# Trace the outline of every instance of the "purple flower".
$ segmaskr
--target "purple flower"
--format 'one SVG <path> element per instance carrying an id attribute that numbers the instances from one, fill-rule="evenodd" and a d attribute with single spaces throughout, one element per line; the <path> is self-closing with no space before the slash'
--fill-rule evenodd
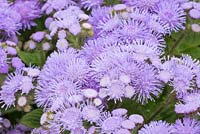
<path id="1" fill-rule="evenodd" d="M 79 108 L 73 107 L 68 107 L 70 108 L 66 108 L 63 112 L 57 112 L 54 117 L 54 121 L 56 121 L 52 123 L 54 124 L 50 124 L 54 127 L 54 126 L 60 128 L 60 130 L 61 132 L 67 130 L 74 130 L 74 129 L 82 127 L 83 123 L 82 122 L 81 110 Z"/>
<path id="2" fill-rule="evenodd" d="M 103 0 L 81 0 L 81 4 L 85 9 L 90 10 L 90 9 L 98 7 L 102 5 L 103 4 Z"/>
<path id="3" fill-rule="evenodd" d="M 68 47 L 68 43 L 66 39 L 58 39 L 56 45 L 57 49 L 61 51 L 66 50 Z"/>
<path id="4" fill-rule="evenodd" d="M 198 92 L 193 92 L 195 93 L 189 93 L 183 96 L 183 98 L 181 100 L 183 103 L 176 104 L 175 107 L 175 112 L 181 114 L 185 113 L 186 114 L 192 113 L 197 111 L 200 106 L 200 101 L 199 103 L 200 95 Z"/>
<path id="5" fill-rule="evenodd" d="M 55 10 L 56 11 L 57 11 L 61 10 L 66 9 L 70 6 L 72 5 L 76 5 L 76 3 L 74 1 L 70 0 L 47 0 L 47 1 L 42 8 L 42 10 L 46 12 L 46 14 L 50 14 L 51 12 Z"/>
<path id="6" fill-rule="evenodd" d="M 107 95 L 109 99 L 120 100 L 126 95 L 126 91 L 128 93 L 127 95 L 131 93 L 132 95 L 128 97 L 132 98 L 133 94 L 135 99 L 136 100 L 142 103 L 146 102 L 148 99 L 152 100 L 152 94 L 156 96 L 161 92 L 161 88 L 162 86 L 160 82 L 157 78 L 158 77 L 158 73 L 156 69 L 152 65 L 148 65 L 148 64 L 142 61 L 137 62 L 137 58 L 135 59 L 133 54 L 130 53 L 126 51 L 121 51 L 124 49 L 118 49 L 121 47 L 114 47 L 108 51 L 106 51 L 94 59 L 91 65 L 91 74 L 93 78 L 100 82 L 101 89 L 105 94 L 105 98 Z"/>
<path id="7" fill-rule="evenodd" d="M 186 19 L 185 14 L 183 9 L 181 8 L 179 3 L 176 2 L 178 1 L 169 0 L 165 0 L 161 2 L 158 5 L 158 10 L 156 10 L 156 12 L 161 21 L 165 22 L 164 23 L 168 24 L 171 31 L 175 31 L 175 32 L 181 29 L 182 29 L 186 28 L 182 25 L 185 23 Z"/>
<path id="8" fill-rule="evenodd" d="M 57 11 L 53 16 L 55 19 L 56 20 L 51 21 L 48 27 L 48 28 L 51 32 L 50 34 L 51 36 L 55 35 L 56 31 L 57 33 L 58 28 L 63 29 L 67 29 L 74 35 L 76 35 L 81 32 L 81 27 L 79 23 L 79 14 L 83 14 L 83 11 L 78 7 L 74 6 L 70 6 L 68 9 L 64 10 Z"/>
<path id="9" fill-rule="evenodd" d="M 103 21 L 103 18 L 109 15 L 112 9 L 113 8 L 107 7 L 99 7 L 97 8 L 93 8 L 90 16 L 88 22 L 89 20 L 89 23 L 93 26 L 94 30 L 94 31 L 98 32 L 96 30 L 98 29 L 96 29 L 99 23 L 99 22 Z"/>
<path id="10" fill-rule="evenodd" d="M 100 117 L 101 116 L 102 108 L 99 108 L 95 106 L 91 103 L 87 103 L 89 104 L 82 104 L 81 109 L 81 111 L 83 119 L 88 121 L 92 123 L 92 122 L 96 122 Z"/>
<path id="11" fill-rule="evenodd" d="M 175 129 L 173 134 L 184 134 L 182 133 L 187 134 L 199 134 L 200 132 L 200 122 L 194 119 L 192 119 L 185 117 L 187 118 L 183 118 L 181 121 L 179 118 L 173 126 L 174 130 Z"/>
<path id="12" fill-rule="evenodd" d="M 89 67 L 83 58 L 79 58 L 79 54 L 73 49 L 67 49 L 67 50 L 60 52 L 55 52 L 51 54 L 43 68 L 39 76 L 38 87 L 38 89 L 35 96 L 37 102 L 39 106 L 43 106 L 46 108 L 50 108 L 53 110 L 55 110 L 59 108 L 63 108 L 67 102 L 72 103 L 73 97 L 79 97 L 76 99 L 81 99 L 79 95 L 81 85 L 85 82 L 89 68 Z"/>
<path id="13" fill-rule="evenodd" d="M 128 41 L 130 42 L 135 40 L 136 39 L 145 39 L 151 35 L 151 31 L 150 30 L 145 24 L 146 23 L 137 22 L 139 21 L 129 20 L 124 20 L 120 26 L 113 31 L 113 34 L 117 37 L 118 37 L 120 41 L 126 42 Z"/>
<path id="14" fill-rule="evenodd" d="M 44 108 L 48 108 L 52 110 L 53 111 L 55 111 L 59 109 L 63 109 L 66 105 L 70 103 L 68 99 L 72 96 L 74 95 L 78 95 L 79 92 L 80 94 L 80 88 L 78 84 L 73 82 L 66 79 L 59 79 L 59 77 L 53 81 L 52 79 L 49 86 L 45 88 L 45 86 L 38 87 L 38 89 L 35 93 L 36 103 L 38 103 L 39 106 L 43 106 Z"/>
<path id="15" fill-rule="evenodd" d="M 1 88 L 3 89 L 0 92 L 0 98 L 1 102 L 5 103 L 3 105 L 3 107 L 9 108 L 12 104 L 13 106 L 15 102 L 15 94 L 19 89 L 21 85 L 21 81 L 23 78 L 23 73 L 20 71 L 16 71 L 15 73 L 8 75 L 7 79 L 4 82 Z"/>
<path id="16" fill-rule="evenodd" d="M 2 74 L 6 73 L 4 74 L 8 73 L 8 69 L 9 67 L 7 63 L 7 55 L 4 50 L 0 47 L 0 74 Z"/>
<path id="17" fill-rule="evenodd" d="M 12 134 L 24 134 L 30 131 L 31 129 L 21 124 L 17 124 L 14 129 L 11 130 L 7 133 Z"/>
<path id="18" fill-rule="evenodd" d="M 115 47 L 116 42 L 117 44 L 117 39 L 111 36 L 109 36 L 105 38 L 101 37 L 100 37 L 96 39 L 92 39 L 87 41 L 83 47 L 83 49 L 81 51 L 81 55 L 86 58 L 86 61 L 87 59 L 88 63 L 90 63 L 97 57 L 102 53 L 105 51 L 108 51 L 114 47 Z"/>
<path id="19" fill-rule="evenodd" d="M 146 9 L 151 11 L 155 9 L 156 7 L 157 9 L 158 3 L 162 2 L 163 1 L 157 0 L 138 0 L 140 1 L 136 0 L 123 0 L 124 3 L 130 6 L 132 6 L 136 7 L 140 9 Z"/>
<path id="20" fill-rule="evenodd" d="M 17 55 L 17 51 L 16 48 L 11 47 L 7 47 L 6 46 L 5 51 L 8 55 L 12 55 L 13 56 Z"/>
<path id="21" fill-rule="evenodd" d="M 180 58 L 172 57 L 171 60 L 168 61 L 163 64 L 162 67 L 170 76 L 171 81 L 171 85 L 173 86 L 175 91 L 176 91 L 179 96 L 180 94 L 180 96 L 184 94 L 188 91 L 193 89 L 194 83 L 195 81 L 193 80 L 197 71 L 198 63 L 189 56 L 188 55 L 184 55 Z"/>
<path id="22" fill-rule="evenodd" d="M 55 76 L 57 76 L 59 78 L 66 78 L 70 80 L 71 81 L 75 82 L 77 81 L 81 83 L 82 82 L 86 79 L 86 74 L 88 73 L 89 69 L 89 67 L 84 58 L 79 58 L 79 54 L 78 53 L 75 49 L 70 48 L 66 50 L 61 52 L 55 52 L 51 54 L 47 60 L 46 64 L 44 65 L 43 69 L 40 74 L 39 78 L 42 86 L 44 86 L 48 85 L 48 82 L 54 81 Z"/>
<path id="23" fill-rule="evenodd" d="M 12 65 L 15 69 L 20 69 L 25 66 L 21 59 L 17 57 L 11 59 L 13 60 L 11 61 Z"/>
<path id="24" fill-rule="evenodd" d="M 103 20 L 100 20 L 97 26 L 97 30 L 100 32 L 96 34 L 100 34 L 105 33 L 105 35 L 109 33 L 110 32 L 111 32 L 120 25 L 121 21 L 119 17 L 120 16 L 114 15 L 115 16 L 109 15 L 103 18 L 101 19 Z"/>
<path id="25" fill-rule="evenodd" d="M 20 14 L 21 18 L 20 22 L 22 23 L 23 30 L 28 29 L 32 28 L 30 27 L 32 26 L 36 26 L 36 24 L 33 20 L 40 17 L 42 12 L 41 13 L 41 9 L 39 5 L 39 1 L 37 0 L 32 1 L 22 0 L 17 0 L 17 2 L 16 0 L 12 6 L 12 9 Z"/>
<path id="26" fill-rule="evenodd" d="M 97 126 L 99 126 L 100 130 L 99 129 L 100 133 L 105 134 L 111 134 L 116 132 L 120 130 L 121 127 L 122 129 L 121 123 L 122 125 L 122 123 L 125 119 L 124 117 L 120 116 L 113 116 L 108 112 L 104 113 L 103 113 L 99 120 L 97 122 Z"/>
<path id="27" fill-rule="evenodd" d="M 195 19 L 200 19 L 200 11 L 196 9 L 191 9 L 189 12 L 190 17 L 194 18 Z"/>
<path id="28" fill-rule="evenodd" d="M 147 125 L 146 123 L 144 126 L 140 131 L 139 129 L 139 134 L 161 134 L 159 133 L 166 134 L 172 134 L 173 132 L 173 126 L 172 126 L 168 123 L 167 123 L 164 121 L 153 121 L 151 122 Z"/>
<path id="29" fill-rule="evenodd" d="M 49 130 L 45 128 L 41 127 L 37 128 L 34 128 L 31 132 L 31 134 L 49 134 L 50 133 L 59 134 L 59 132 L 55 130 Z"/>
<path id="30" fill-rule="evenodd" d="M 39 42 L 41 42 L 45 36 L 45 32 L 41 31 L 37 31 L 37 32 L 32 34 L 31 37 L 34 41 Z"/>
<path id="31" fill-rule="evenodd" d="M 157 44 L 147 40 L 141 40 L 140 39 L 133 41 L 133 42 L 126 45 L 120 45 L 120 47 L 122 50 L 123 51 L 129 52 L 133 54 L 136 58 L 139 61 L 143 61 L 149 59 L 150 59 L 152 63 L 155 59 L 155 57 L 159 58 L 164 52 L 164 50 L 165 46 L 160 44 Z"/>
<path id="32" fill-rule="evenodd" d="M 32 90 L 34 87 L 32 81 L 33 83 L 33 81 L 32 77 L 26 76 L 25 77 L 25 72 L 21 70 L 16 70 L 15 72 L 8 75 L 1 88 L 3 89 L 0 92 L 0 101 L 4 103 L 2 107 L 4 107 L 9 108 L 10 106 L 15 104 L 15 99 L 16 101 L 15 94 L 19 91 L 21 91 L 21 94 L 28 94 L 30 90 Z"/>
<path id="33" fill-rule="evenodd" d="M 1 36 L 5 37 L 5 38 L 15 35 L 21 27 L 20 21 L 21 19 L 21 17 L 19 13 L 11 9 L 11 7 L 7 4 L 0 6 L 0 29 L 1 33 L 0 31 Z"/>

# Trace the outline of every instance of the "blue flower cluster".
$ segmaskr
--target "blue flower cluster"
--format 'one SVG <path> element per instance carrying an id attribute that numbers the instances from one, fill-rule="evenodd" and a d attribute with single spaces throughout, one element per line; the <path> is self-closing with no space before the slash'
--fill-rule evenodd
<path id="1" fill-rule="evenodd" d="M 42 2 L 35 0 L 15 0 L 13 3 L 6 0 L 0 0 L 0 75 L 6 75 L 6 79 L 3 81 L 0 92 L 0 97 L 1 107 L 6 109 L 15 108 L 19 111 L 30 112 L 32 107 L 39 107 L 43 109 L 43 113 L 40 119 L 40 127 L 32 129 L 28 128 L 21 124 L 16 125 L 13 129 L 10 121 L 4 117 L 0 118 L 0 133 L 16 134 L 17 133 L 24 134 L 28 132 L 32 134 L 60 134 L 68 132 L 72 134 L 131 134 L 133 131 L 139 134 L 200 134 L 200 122 L 195 117 L 199 116 L 200 102 L 200 65 L 199 61 L 186 54 L 179 56 L 169 56 L 165 51 L 167 47 L 165 37 L 185 29 L 187 25 L 186 21 L 187 15 L 194 19 L 200 19 L 200 3 L 184 0 L 122 0 L 120 4 L 108 6 L 105 0 L 46 0 Z M 177 118 L 175 123 L 168 123 L 162 120 L 154 121 L 147 121 L 141 114 L 129 113 L 128 109 L 119 107 L 124 100 L 133 100 L 141 106 L 158 99 L 166 88 L 166 86 L 170 87 L 168 96 L 174 97 L 174 110 L 176 114 L 183 115 L 181 120 Z M 44 64 L 41 68 L 34 65 L 27 65 L 26 54 L 35 54 L 34 52 L 44 53 L 48 56 Z M 34 26 L 38 25 L 33 21 L 42 16 L 43 22 L 43 30 L 39 29 L 28 35 L 29 37 L 28 41 L 21 40 L 20 34 Z M 200 32 L 200 26 L 196 23 L 190 26 L 194 32 Z M 112 102 L 115 108 L 108 106 Z"/>

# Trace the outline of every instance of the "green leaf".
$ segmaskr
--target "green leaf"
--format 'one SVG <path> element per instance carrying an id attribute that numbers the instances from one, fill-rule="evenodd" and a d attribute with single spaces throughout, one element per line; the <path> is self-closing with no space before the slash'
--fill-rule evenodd
<path id="1" fill-rule="evenodd" d="M 33 112 L 28 113 L 21 118 L 20 123 L 22 123 L 22 124 L 27 126 L 28 127 L 32 128 L 36 128 L 40 127 L 40 120 L 41 116 L 43 113 L 42 109 L 37 109 L 35 110 L 31 111 Z"/>
<path id="2" fill-rule="evenodd" d="M 167 48 L 166 50 L 167 54 L 178 56 L 181 56 L 183 54 L 188 54 L 192 56 L 194 58 L 200 59 L 200 33 L 196 33 L 191 30 L 186 30 L 179 33 L 174 33 L 169 37 L 166 38 L 167 44 Z"/>
<path id="3" fill-rule="evenodd" d="M 178 118 L 174 110 L 175 100 L 175 96 L 169 96 L 169 95 L 171 91 L 171 87 L 166 86 L 163 90 L 164 90 L 162 94 L 161 94 L 159 98 L 155 98 L 155 101 L 149 101 L 147 104 L 143 105 L 139 104 L 141 103 L 137 103 L 137 102 L 130 99 L 124 99 L 122 103 L 118 106 L 116 107 L 120 107 L 128 109 L 128 115 L 135 114 L 139 114 L 143 115 L 144 119 L 145 119 L 145 123 L 148 123 L 153 120 L 162 120 L 164 119 L 169 122 L 173 122 Z"/>
<path id="4" fill-rule="evenodd" d="M 4 74 L 0 74 L 0 86 L 1 86 L 6 78 L 6 75 Z"/>
<path id="5" fill-rule="evenodd" d="M 0 110 L 2 114 L 3 115 L 11 113 L 16 111 L 16 108 L 15 107 L 11 107 L 7 109 L 1 108 L 0 109 Z"/>
<path id="6" fill-rule="evenodd" d="M 46 59 L 46 55 L 45 52 L 41 51 L 29 52 L 22 51 L 18 51 L 18 54 L 19 56 L 25 64 L 29 66 L 31 64 L 32 64 L 42 67 L 44 64 Z"/>
<path id="7" fill-rule="evenodd" d="M 120 4 L 121 2 L 121 0 L 106 0 L 104 1 L 105 5 L 109 6 L 110 5 Z"/>

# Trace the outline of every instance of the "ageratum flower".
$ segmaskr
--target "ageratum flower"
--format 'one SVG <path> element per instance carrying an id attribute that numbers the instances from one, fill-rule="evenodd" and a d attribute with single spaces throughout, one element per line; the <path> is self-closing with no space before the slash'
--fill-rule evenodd
<path id="1" fill-rule="evenodd" d="M 101 35 L 99 34 L 105 33 L 104 37 L 105 36 L 110 32 L 111 32 L 120 25 L 121 21 L 118 15 L 113 15 L 115 16 L 109 15 L 107 16 L 106 16 L 101 20 L 100 21 L 97 26 L 97 30 L 100 32 L 96 34 L 98 34 Z"/>
<path id="2" fill-rule="evenodd" d="M 79 54 L 73 49 L 69 49 L 61 52 L 55 52 L 51 54 L 43 68 L 39 76 L 38 86 L 38 90 L 36 91 L 35 96 L 36 101 L 39 106 L 43 106 L 46 108 L 51 108 L 52 110 L 56 110 L 60 107 L 61 108 L 65 107 L 65 104 L 70 103 L 71 103 L 73 97 L 77 98 L 79 101 L 81 98 L 81 96 L 79 96 L 80 90 L 79 90 L 84 83 L 86 79 L 87 74 L 89 70 L 89 67 L 86 62 L 83 58 L 79 58 Z M 75 98 L 74 101 L 76 100 Z"/>
<path id="3" fill-rule="evenodd" d="M 88 73 L 89 67 L 85 61 L 85 59 L 83 58 L 79 58 L 80 55 L 79 54 L 75 49 L 71 48 L 61 52 L 55 52 L 50 55 L 47 60 L 40 74 L 39 79 L 39 85 L 46 86 L 48 86 L 48 82 L 54 81 L 54 79 L 56 76 L 62 78 L 67 78 L 71 81 L 76 82 L 77 80 L 80 84 L 81 83 L 86 79 L 86 74 Z"/>
<path id="4" fill-rule="evenodd" d="M 97 126 L 99 126 L 99 132 L 102 134 L 110 134 L 115 133 L 121 129 L 122 127 L 121 125 L 122 123 L 125 119 L 125 117 L 121 116 L 114 116 L 108 112 L 104 112 L 106 113 L 103 113 L 99 120 L 97 122 Z"/>
<path id="5" fill-rule="evenodd" d="M 162 21 L 168 25 L 169 25 L 170 31 L 174 31 L 176 32 L 180 30 L 180 29 L 184 29 L 185 27 L 182 25 L 185 23 L 186 19 L 184 11 L 180 6 L 180 4 L 173 0 L 165 0 L 161 2 L 158 4 L 158 8 L 159 9 L 155 10 L 157 14 L 161 21 Z"/>
<path id="6" fill-rule="evenodd" d="M 89 63 L 90 63 L 97 57 L 102 53 L 106 51 L 108 51 L 114 47 L 115 47 L 116 42 L 117 44 L 117 40 L 116 38 L 112 36 L 109 36 L 105 38 L 101 37 L 100 37 L 96 39 L 92 39 L 87 41 L 83 47 L 83 48 L 80 53 L 81 53 L 82 56 L 85 57 L 88 62 Z"/>
<path id="7" fill-rule="evenodd" d="M 160 33 L 166 35 L 164 34 L 170 33 L 169 29 L 169 25 L 168 24 L 163 22 L 158 16 L 154 14 L 151 14 L 147 17 L 149 17 L 146 21 L 147 28 L 148 26 L 151 30 L 152 29 L 153 32 Z"/>
<path id="8" fill-rule="evenodd" d="M 20 23 L 21 18 L 20 14 L 13 10 L 12 9 L 8 3 L 4 4 L 6 3 L 2 4 L 0 2 L 0 36 L 4 38 L 10 37 L 16 34 L 21 27 L 21 21 Z"/>
<path id="9" fill-rule="evenodd" d="M 114 109 L 111 113 L 109 112 L 103 112 L 100 117 L 97 121 L 96 123 L 98 127 L 96 128 L 99 130 L 96 130 L 102 134 L 114 134 L 112 133 L 121 134 L 130 134 L 130 130 L 133 130 L 135 127 L 135 123 L 127 118 L 127 110 L 122 108 L 117 108 L 119 109 Z"/>
<path id="10" fill-rule="evenodd" d="M 175 112 L 181 114 L 187 114 L 195 112 L 199 109 L 200 105 L 199 98 L 200 100 L 200 94 L 197 92 L 193 92 L 195 93 L 189 93 L 183 96 L 182 100 L 181 98 L 182 103 L 179 103 L 175 105 Z"/>
<path id="11" fill-rule="evenodd" d="M 77 95 L 80 91 L 80 87 L 77 83 L 73 83 L 73 82 L 66 79 L 59 79 L 59 77 L 56 79 L 55 77 L 54 81 L 50 82 L 49 85 L 50 83 L 49 87 L 45 88 L 41 86 L 42 87 L 38 87 L 38 91 L 35 92 L 36 96 L 36 104 L 37 102 L 39 106 L 43 106 L 44 108 L 48 108 L 53 111 L 55 111 L 59 109 L 63 109 L 64 108 L 70 103 L 68 99 L 72 96 L 75 95 Z"/>
<path id="12" fill-rule="evenodd" d="M 12 58 L 12 62 L 11 60 L 12 66 L 16 69 L 20 69 L 25 66 L 25 65 L 20 58 L 16 57 Z"/>
<path id="13" fill-rule="evenodd" d="M 168 123 L 167 123 L 164 121 L 153 121 L 151 122 L 147 125 L 146 123 L 144 126 L 140 131 L 139 129 L 139 134 L 161 134 L 159 133 L 166 134 L 172 134 L 173 132 L 173 126 L 172 126 Z"/>
<path id="14" fill-rule="evenodd" d="M 98 107 L 94 106 L 94 103 L 93 105 L 90 101 L 89 103 L 83 103 L 81 106 L 81 112 L 83 119 L 87 121 L 93 123 L 91 122 L 95 122 L 100 118 L 102 111 L 103 107 Z"/>
<path id="15" fill-rule="evenodd" d="M 135 40 L 136 39 L 145 39 L 145 38 L 150 36 L 151 35 L 151 31 L 145 24 L 145 23 L 137 21 L 132 20 L 128 19 L 130 20 L 125 20 L 120 24 L 118 28 L 116 28 L 113 32 L 114 35 L 120 39 L 118 39 L 119 41 L 128 42 L 126 41 L 130 42 Z"/>
<path id="16" fill-rule="evenodd" d="M 23 30 L 28 29 L 32 28 L 30 27 L 32 26 L 36 26 L 36 24 L 33 20 L 38 18 L 40 17 L 42 12 L 40 7 L 39 5 L 39 1 L 37 0 L 30 1 L 26 0 L 16 0 L 12 6 L 12 9 L 20 14 L 21 18 L 20 23 L 22 24 L 22 28 Z"/>
<path id="17" fill-rule="evenodd" d="M 4 74 L 8 73 L 8 69 L 9 67 L 7 63 L 7 55 L 4 50 L 0 47 L 0 74 L 6 73 Z"/>
<path id="18" fill-rule="evenodd" d="M 181 120 L 179 118 L 173 126 L 174 130 L 175 129 L 173 133 L 174 134 L 184 134 L 182 133 L 187 134 L 199 134 L 200 132 L 200 122 L 194 119 L 188 118 L 186 117 Z"/>
<path id="19" fill-rule="evenodd" d="M 8 131 L 10 132 L 7 133 L 12 134 L 21 134 L 29 132 L 31 129 L 21 124 L 17 124 L 14 129 Z"/>
<path id="20" fill-rule="evenodd" d="M 180 58 L 172 57 L 171 60 L 165 62 L 162 67 L 164 68 L 164 72 L 165 70 L 170 76 L 171 80 L 171 84 L 174 88 L 178 95 L 182 95 L 186 93 L 187 93 L 188 90 L 193 90 L 195 76 L 197 71 L 198 63 L 197 61 L 192 59 L 191 57 L 187 55 L 184 55 Z"/>
<path id="21" fill-rule="evenodd" d="M 116 50 L 112 49 L 101 54 L 96 58 L 93 61 L 91 65 L 91 74 L 93 78 L 100 82 L 100 85 L 106 89 L 106 96 L 108 95 L 110 99 L 121 100 L 121 98 L 125 95 L 126 91 L 126 87 L 129 83 L 135 91 L 135 100 L 136 100 L 142 103 L 146 102 L 148 99 L 153 100 L 152 95 L 156 96 L 161 92 L 161 88 L 162 86 L 157 78 L 158 76 L 158 72 L 153 66 L 141 61 L 137 62 L 137 58 L 136 60 L 132 54 L 126 51 L 122 52 L 121 49 L 117 49 L 117 47 L 115 47 Z M 125 74 L 126 75 L 128 79 L 129 77 L 131 82 L 125 82 L 120 80 L 120 76 Z M 101 81 L 105 81 L 104 80 L 107 75 L 109 80 L 110 81 L 106 80 L 106 84 L 101 85 Z"/>
<path id="22" fill-rule="evenodd" d="M 123 0 L 124 3 L 130 6 L 136 7 L 143 10 L 144 9 L 148 9 L 146 10 L 153 11 L 156 7 L 157 9 L 158 3 L 162 2 L 163 1 L 157 0 L 138 0 L 140 1 L 136 0 Z"/>
<path id="23" fill-rule="evenodd" d="M 112 8 L 110 7 L 100 7 L 96 8 L 93 8 L 91 12 L 91 16 L 90 14 L 88 22 L 93 26 L 93 28 L 94 32 L 97 33 L 100 31 L 98 29 L 97 31 L 97 27 L 99 23 L 99 22 L 103 21 L 103 18 L 107 16 L 109 16 L 110 12 L 111 14 Z"/>
<path id="24" fill-rule="evenodd" d="M 67 9 L 68 7 L 72 5 L 76 5 L 76 3 L 74 1 L 70 0 L 47 0 L 45 4 L 43 5 L 42 10 L 46 12 L 47 15 L 51 13 L 55 10 L 56 11 Z"/>
<path id="25" fill-rule="evenodd" d="M 48 129 L 50 128 L 46 129 L 48 128 L 38 127 L 40 128 L 34 128 L 31 132 L 31 134 L 52 134 L 50 133 L 55 134 L 59 134 L 59 130 L 55 129 Z"/>
<path id="26" fill-rule="evenodd" d="M 51 125 L 53 127 L 59 128 L 61 133 L 62 132 L 68 130 L 73 130 L 77 128 L 81 128 L 83 126 L 82 119 L 81 110 L 79 108 L 75 107 L 68 107 L 70 108 L 66 108 L 63 112 L 57 112 L 54 116 L 54 120 Z"/>
<path id="27" fill-rule="evenodd" d="M 51 36 L 55 35 L 55 34 L 58 30 L 59 29 L 68 29 L 72 34 L 76 35 L 81 32 L 81 27 L 79 23 L 79 21 L 80 21 L 78 16 L 81 14 L 83 14 L 83 11 L 78 7 L 74 6 L 70 6 L 70 7 L 67 8 L 69 9 L 57 11 L 53 16 L 55 19 L 56 20 L 51 21 L 48 27 L 48 28 L 51 32 L 50 34 Z"/>
<path id="28" fill-rule="evenodd" d="M 153 59 L 154 61 L 156 57 L 158 58 L 163 54 L 165 46 L 160 44 L 157 44 L 147 40 L 141 40 L 140 39 L 133 41 L 133 42 L 126 45 L 120 45 L 121 50 L 124 51 L 132 53 L 136 58 L 139 61 L 143 61 L 149 59 L 153 62 Z"/>
<path id="29" fill-rule="evenodd" d="M 89 10 L 93 8 L 99 7 L 103 4 L 103 0 L 81 0 L 81 4 L 85 9 Z"/>
<path id="30" fill-rule="evenodd" d="M 17 91 L 21 91 L 22 94 L 25 93 L 27 94 L 34 87 L 32 83 L 32 78 L 27 76 L 24 76 L 24 72 L 20 70 L 17 70 L 13 73 L 8 75 L 8 76 L 4 82 L 1 88 L 2 90 L 0 92 L 0 99 L 2 103 L 4 103 L 2 107 L 4 107 L 8 108 L 13 105 L 15 104 L 15 99 L 16 101 L 15 94 Z"/>

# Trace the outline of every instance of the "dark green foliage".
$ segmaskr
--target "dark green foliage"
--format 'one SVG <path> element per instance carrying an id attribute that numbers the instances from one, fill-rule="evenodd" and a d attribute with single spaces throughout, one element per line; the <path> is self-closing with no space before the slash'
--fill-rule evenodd
<path id="1" fill-rule="evenodd" d="M 32 128 L 36 128 L 40 127 L 40 120 L 41 116 L 43 113 L 42 109 L 37 109 L 35 110 L 31 111 L 33 112 L 28 113 L 21 118 L 20 123 L 21 123 L 26 126 Z"/>

